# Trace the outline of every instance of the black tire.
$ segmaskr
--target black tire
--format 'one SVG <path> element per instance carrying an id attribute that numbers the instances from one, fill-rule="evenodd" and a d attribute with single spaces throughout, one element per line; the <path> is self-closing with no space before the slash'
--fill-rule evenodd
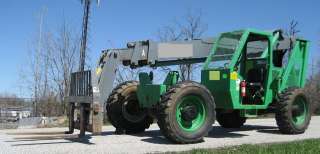
<path id="1" fill-rule="evenodd" d="M 147 112 L 147 111 L 139 107 L 139 103 L 137 97 L 137 89 L 138 81 L 127 81 L 117 86 L 112 92 L 107 100 L 106 108 L 107 114 L 108 119 L 110 122 L 117 130 L 127 134 L 131 134 L 143 132 L 153 123 L 153 119 Z"/>
<path id="2" fill-rule="evenodd" d="M 243 126 L 246 121 L 246 118 L 240 116 L 240 112 L 239 110 L 235 110 L 231 112 L 226 113 L 220 110 L 217 110 L 217 120 L 221 127 L 226 128 L 239 128 Z"/>
<path id="3" fill-rule="evenodd" d="M 293 88 L 289 88 L 279 95 L 279 100 L 277 104 L 277 109 L 275 118 L 278 126 L 281 133 L 286 134 L 299 134 L 304 133 L 307 128 L 308 128 L 311 118 L 311 104 L 302 89 Z M 301 124 L 299 123 L 300 124 L 295 123 L 295 114 L 299 114 L 300 113 L 295 113 L 295 109 L 296 111 L 297 109 L 294 104 L 299 99 L 300 99 L 304 101 L 306 110 L 302 113 L 306 113 Z"/>
<path id="4" fill-rule="evenodd" d="M 212 124 L 214 123 L 215 119 L 215 105 L 213 97 L 207 88 L 200 84 L 195 82 L 188 81 L 186 82 L 182 82 L 175 85 L 168 90 L 163 96 L 159 107 L 158 116 L 158 124 L 163 135 L 168 139 L 175 143 L 184 144 L 191 143 L 195 143 L 203 141 L 203 137 L 207 135 L 212 128 Z M 190 95 L 197 96 L 203 100 L 202 103 L 206 110 L 204 117 L 205 118 L 203 122 L 196 131 L 188 132 L 182 129 L 177 120 L 176 114 L 176 110 L 178 106 L 178 102 L 183 98 Z"/>

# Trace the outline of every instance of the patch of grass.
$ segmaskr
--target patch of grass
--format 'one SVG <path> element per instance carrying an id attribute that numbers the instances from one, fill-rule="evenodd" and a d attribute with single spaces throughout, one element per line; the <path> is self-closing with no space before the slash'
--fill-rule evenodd
<path id="1" fill-rule="evenodd" d="M 231 154 L 282 154 L 295 153 L 293 154 L 306 153 L 313 154 L 320 153 L 320 139 L 311 139 L 307 140 L 297 141 L 285 143 L 262 144 L 258 145 L 244 145 L 225 148 L 215 149 L 197 149 L 189 151 L 177 153 L 178 154 Z"/>

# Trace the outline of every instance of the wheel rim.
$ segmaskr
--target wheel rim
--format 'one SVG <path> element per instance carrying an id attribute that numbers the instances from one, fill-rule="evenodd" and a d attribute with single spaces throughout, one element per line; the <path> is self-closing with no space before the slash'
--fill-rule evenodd
<path id="1" fill-rule="evenodd" d="M 206 109 L 202 99 L 197 96 L 190 95 L 190 96 L 183 97 L 178 103 L 176 110 L 176 118 L 179 125 L 182 129 L 183 130 L 189 132 L 193 132 L 197 130 L 205 123 L 206 115 Z M 189 108 L 192 115 L 187 118 L 185 118 L 185 113 L 186 113 Z M 194 111 L 195 109 L 195 113 Z"/>
<path id="2" fill-rule="evenodd" d="M 306 100 L 302 96 L 298 96 L 293 103 L 292 110 L 292 120 L 295 125 L 300 125 L 304 123 L 307 117 L 308 111 L 309 110 L 308 107 Z"/>

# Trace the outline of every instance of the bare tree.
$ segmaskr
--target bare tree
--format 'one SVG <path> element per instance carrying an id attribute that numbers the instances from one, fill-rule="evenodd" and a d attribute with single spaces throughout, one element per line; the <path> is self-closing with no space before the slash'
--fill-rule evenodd
<path id="1" fill-rule="evenodd" d="M 137 80 L 138 80 L 139 74 L 141 72 L 145 69 L 141 68 L 139 68 L 133 69 L 129 67 L 123 66 L 119 66 L 121 67 L 118 67 L 115 80 L 115 85 L 117 85 L 126 81 Z"/>
<path id="2" fill-rule="evenodd" d="M 41 110 L 46 109 L 55 109 L 48 106 L 45 108 L 45 104 L 49 105 L 56 101 L 56 107 L 61 106 L 60 114 L 65 113 L 66 107 L 64 100 L 69 91 L 70 79 L 70 74 L 76 70 L 79 62 L 79 52 L 80 39 L 66 22 L 63 22 L 57 31 L 51 31 L 41 29 L 39 32 L 39 37 L 32 43 L 31 48 L 28 54 L 29 56 L 29 68 L 22 73 L 20 75 L 26 85 L 25 87 L 32 90 L 32 97 L 34 98 L 35 102 L 36 115 L 39 116 L 40 111 L 36 111 L 41 108 Z M 46 110 L 49 113 L 54 113 L 53 112 Z"/>
<path id="3" fill-rule="evenodd" d="M 0 93 L 0 109 L 3 108 L 9 108 L 16 107 L 16 108 L 20 107 L 24 107 L 25 105 L 25 104 L 24 100 L 18 97 L 17 95 L 8 93 Z"/>
<path id="4" fill-rule="evenodd" d="M 291 39 L 290 44 L 290 48 L 293 48 L 293 39 L 295 39 L 300 31 L 298 28 L 298 21 L 294 20 L 291 20 L 289 26 L 290 27 L 285 28 L 285 32 L 284 33 L 287 37 Z M 289 51 L 287 52 L 286 52 L 283 58 L 283 65 L 286 66 L 288 62 L 289 58 L 291 52 Z"/>
<path id="5" fill-rule="evenodd" d="M 49 66 L 48 67 L 49 71 L 48 73 L 53 84 L 52 86 L 59 97 L 59 101 L 63 102 L 63 111 L 65 112 L 66 105 L 64 99 L 67 95 L 69 91 L 70 81 L 70 74 L 76 70 L 78 65 L 79 59 L 79 47 L 80 41 L 79 37 L 74 34 L 71 29 L 65 21 L 61 26 L 59 30 L 55 36 L 53 33 L 47 33 L 45 43 L 46 54 L 45 58 L 47 58 Z"/>
<path id="6" fill-rule="evenodd" d="M 63 104 L 59 103 L 56 103 L 60 101 L 58 101 L 55 93 L 53 92 L 50 94 L 45 98 L 41 98 L 40 101 L 38 108 L 39 115 L 44 116 L 48 116 L 50 117 L 55 116 L 59 116 L 63 113 L 61 113 L 61 109 Z"/>
<path id="7" fill-rule="evenodd" d="M 203 24 L 202 14 L 201 10 L 199 11 L 195 11 L 189 10 L 185 16 L 179 20 L 175 20 L 170 24 L 158 29 L 157 34 L 157 38 L 162 42 L 172 41 L 187 40 L 191 40 L 199 38 L 206 32 L 207 28 L 207 24 Z M 139 72 L 154 71 L 153 69 L 141 68 L 136 69 L 132 69 L 128 67 L 119 67 L 117 71 L 116 80 L 115 85 L 129 80 L 137 80 Z M 194 65 L 189 64 L 185 65 L 179 65 L 177 69 L 180 71 L 181 80 L 191 80 L 193 77 L 193 73 L 200 65 Z M 167 72 L 173 69 L 171 67 L 161 67 L 161 69 L 156 70 L 158 73 Z M 160 74 L 156 77 L 161 76 Z"/>
<path id="8" fill-rule="evenodd" d="M 310 101 L 311 102 L 312 102 L 313 107 L 312 109 L 318 114 L 320 114 L 319 105 L 320 100 L 319 96 L 320 92 L 320 75 L 318 72 L 315 76 L 314 74 L 312 78 L 310 77 L 307 81 L 305 88 L 306 93 Z M 320 66 L 319 63 L 318 66 Z"/>
<path id="9" fill-rule="evenodd" d="M 320 61 L 312 59 L 311 63 L 312 64 L 308 65 L 312 67 L 309 70 L 311 69 L 311 75 L 308 81 L 307 82 L 306 88 L 305 88 L 309 97 L 311 102 L 313 102 L 313 108 L 315 111 L 315 113 L 319 115 L 320 113 L 320 100 L 319 96 L 320 92 L 320 70 L 315 68 L 320 68 Z"/>
<path id="10" fill-rule="evenodd" d="M 202 11 L 188 10 L 187 14 L 180 19 L 182 20 L 174 20 L 174 22 L 170 24 L 159 29 L 157 35 L 158 39 L 163 42 L 169 41 L 188 40 L 192 40 L 196 39 L 201 38 L 206 31 L 208 26 L 203 21 L 203 16 Z M 187 80 L 191 80 L 193 77 L 194 79 L 193 72 L 200 67 L 200 65 L 194 64 L 186 64 L 184 65 L 179 65 L 178 68 L 181 78 L 182 81 Z M 168 70 L 168 68 L 164 68 L 164 70 Z"/>
<path id="11" fill-rule="evenodd" d="M 28 61 L 30 67 L 28 71 L 24 71 L 25 75 L 20 74 L 21 78 L 23 76 L 24 80 L 28 80 L 24 82 L 27 83 L 27 89 L 32 91 L 32 97 L 34 98 L 34 102 L 35 106 L 34 105 L 35 110 L 35 114 L 36 116 L 38 112 L 37 112 L 39 101 L 42 96 L 46 95 L 47 87 L 42 85 L 47 85 L 46 81 L 45 83 L 44 81 L 47 76 L 43 74 L 46 74 L 44 67 L 45 68 L 46 63 L 43 58 L 42 58 L 44 54 L 43 47 L 43 23 L 45 15 L 46 9 L 47 8 L 43 8 L 40 13 L 39 16 L 39 25 L 37 34 L 39 35 L 37 37 L 32 44 L 28 53 L 29 58 Z"/>
<path id="12" fill-rule="evenodd" d="M 299 22 L 295 20 L 291 20 L 290 23 L 289 27 L 286 31 L 286 35 L 289 37 L 296 37 L 297 35 L 297 34 L 301 32 L 298 28 Z"/>

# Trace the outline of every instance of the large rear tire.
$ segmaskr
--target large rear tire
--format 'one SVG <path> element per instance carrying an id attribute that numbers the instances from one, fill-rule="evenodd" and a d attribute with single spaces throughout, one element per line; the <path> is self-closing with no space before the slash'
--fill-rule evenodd
<path id="1" fill-rule="evenodd" d="M 226 128 L 239 128 L 243 126 L 246 121 L 246 118 L 240 116 L 240 111 L 238 110 L 234 110 L 231 112 L 226 113 L 226 112 L 221 111 L 217 110 L 217 120 L 221 127 Z"/>
<path id="2" fill-rule="evenodd" d="M 173 142 L 182 144 L 189 143 L 194 143 L 202 141 L 204 136 L 206 136 L 211 129 L 213 124 L 215 120 L 215 107 L 214 100 L 211 94 L 207 88 L 198 83 L 189 81 L 187 82 L 182 82 L 172 87 L 168 91 L 162 98 L 159 109 L 158 124 L 164 136 Z"/>
<path id="3" fill-rule="evenodd" d="M 285 90 L 282 94 L 279 95 L 279 100 L 277 106 L 276 118 L 277 124 L 281 133 L 286 134 L 299 134 L 304 133 L 307 128 L 308 128 L 311 118 L 311 104 L 302 89 L 292 88 Z"/>
<path id="4" fill-rule="evenodd" d="M 112 92 L 107 101 L 106 108 L 107 112 L 107 116 L 111 124 L 119 131 L 129 134 L 139 133 L 144 131 L 153 123 L 153 119 L 144 109 L 140 108 L 137 96 L 137 89 L 138 81 L 127 81 L 117 86 Z"/>

